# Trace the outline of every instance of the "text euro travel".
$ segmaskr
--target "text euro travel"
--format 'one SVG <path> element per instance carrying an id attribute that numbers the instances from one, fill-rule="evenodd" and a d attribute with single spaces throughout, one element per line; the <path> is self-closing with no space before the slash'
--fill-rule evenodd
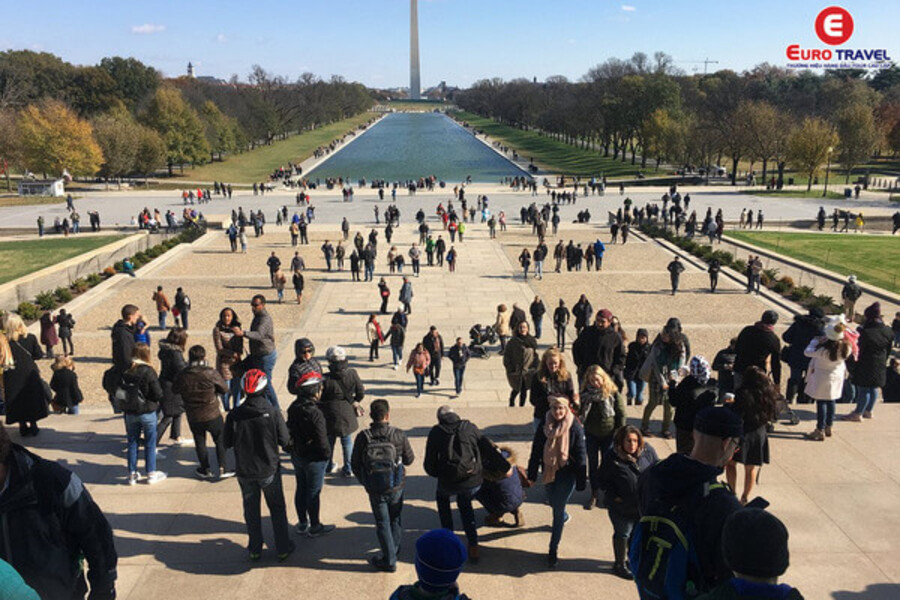
<path id="1" fill-rule="evenodd" d="M 792 44 L 787 47 L 786 52 L 787 58 L 792 61 L 801 60 L 823 60 L 827 61 L 832 59 L 848 61 L 880 61 L 884 62 L 891 61 L 886 49 L 835 49 L 801 48 L 799 44 Z"/>

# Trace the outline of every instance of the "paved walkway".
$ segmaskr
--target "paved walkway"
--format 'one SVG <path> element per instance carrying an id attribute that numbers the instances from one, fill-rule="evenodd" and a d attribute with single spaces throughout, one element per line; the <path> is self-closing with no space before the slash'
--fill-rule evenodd
<path id="1" fill-rule="evenodd" d="M 298 592 L 315 598 L 338 597 L 386 598 L 397 585 L 413 580 L 412 549 L 417 534 L 439 525 L 433 501 L 434 484 L 421 467 L 425 439 L 438 405 L 450 402 L 496 440 L 512 445 L 524 462 L 529 450 L 531 409 L 506 407 L 507 386 L 499 357 L 471 360 L 462 397 L 453 400 L 450 364 L 445 360 L 441 385 L 415 400 L 411 375 L 391 369 L 389 348 L 373 363 L 368 363 L 364 323 L 380 303 L 374 283 L 351 283 L 349 272 L 324 273 L 319 245 L 338 236 L 336 225 L 314 225 L 309 246 L 299 248 L 309 267 L 303 304 L 269 305 L 277 330 L 280 357 L 275 377 L 283 407 L 290 401 L 283 386 L 294 340 L 302 335 L 315 340 L 319 357 L 332 342 L 347 346 L 367 388 L 367 400 L 384 396 L 392 402 L 394 424 L 409 430 L 418 461 L 411 467 L 404 518 L 406 532 L 399 571 L 391 575 L 371 572 L 364 558 L 377 547 L 365 492 L 353 480 L 329 477 L 323 494 L 323 519 L 339 526 L 331 536 L 313 540 L 297 537 L 298 551 L 282 565 L 269 553 L 253 568 L 246 559 L 240 496 L 236 481 L 202 482 L 191 477 L 197 462 L 192 447 L 168 448 L 161 464 L 171 478 L 155 487 L 125 485 L 124 442 L 121 420 L 110 413 L 98 384 L 109 353 L 109 327 L 122 303 L 136 302 L 155 323 L 150 296 L 156 285 L 185 287 L 193 301 L 189 343 L 211 345 L 210 332 L 221 307 L 231 305 L 246 322 L 250 320 L 249 298 L 258 291 L 272 296 L 264 260 L 273 249 L 286 264 L 292 256 L 287 234 L 272 227 L 263 238 L 251 238 L 249 254 L 230 254 L 224 234 L 214 231 L 195 244 L 84 301 L 77 312 L 76 361 L 88 402 L 82 417 L 50 416 L 40 437 L 26 442 L 39 453 L 68 465 L 83 477 L 115 528 L 120 556 L 120 597 L 130 599 L 251 597 L 280 599 Z M 797 428 L 781 427 L 772 439 L 773 464 L 763 469 L 758 490 L 791 530 L 792 565 L 787 578 L 810 598 L 896 598 L 900 592 L 900 512 L 900 474 L 892 459 L 900 448 L 900 410 L 880 405 L 872 422 L 837 424 L 835 437 L 823 444 L 801 441 L 813 414 L 806 406 L 800 413 L 805 423 Z M 415 293 L 406 350 L 434 324 L 449 344 L 476 323 L 491 322 L 498 303 L 527 305 L 537 293 L 550 305 L 563 296 L 571 307 L 580 292 L 588 293 L 595 308 L 608 305 L 632 334 L 639 325 L 657 330 L 669 316 L 681 317 L 696 352 L 709 355 L 769 306 L 722 280 L 722 294 L 707 294 L 704 274 L 691 268 L 682 276 L 684 292 L 672 298 L 667 292 L 666 254 L 658 245 L 636 241 L 610 248 L 602 272 L 549 274 L 541 282 L 524 281 L 512 264 L 522 245 L 534 244 L 527 231 L 513 226 L 498 243 L 488 239 L 485 227 L 476 224 L 461 245 L 457 273 L 424 266 L 421 278 L 412 279 Z M 635 587 L 610 575 L 612 530 L 604 510 L 583 511 L 580 493 L 573 498 L 558 571 L 545 571 L 550 515 L 540 488 L 529 493 L 524 530 L 482 528 L 482 563 L 468 568 L 459 581 L 472 598 L 510 599 L 583 596 L 594 591 L 610 598 L 636 598 Z M 598 234 L 595 226 L 566 225 L 560 235 L 586 244 Z M 384 241 L 380 242 L 376 277 L 387 276 L 395 299 L 401 276 L 386 274 Z M 414 238 L 413 225 L 404 221 L 393 243 L 404 250 Z M 338 222 L 344 206 L 330 205 L 320 213 L 326 223 Z M 285 492 L 290 500 L 295 486 L 286 460 Z M 653 444 L 664 456 L 674 449 L 673 444 L 654 438 Z M 632 422 L 639 417 L 637 408 L 629 408 Z"/>

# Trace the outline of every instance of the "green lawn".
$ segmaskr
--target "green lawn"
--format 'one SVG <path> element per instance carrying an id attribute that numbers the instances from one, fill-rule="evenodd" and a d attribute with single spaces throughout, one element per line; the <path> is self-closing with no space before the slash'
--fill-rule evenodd
<path id="1" fill-rule="evenodd" d="M 57 237 L 31 240 L 0 242 L 0 283 L 5 283 L 41 269 L 74 257 L 118 240 L 122 237 L 118 235 L 98 236 L 89 236 L 73 235 L 67 238 Z"/>
<path id="2" fill-rule="evenodd" d="M 799 198 L 822 198 L 822 191 L 814 189 L 808 191 L 804 189 L 800 190 L 789 190 L 785 189 L 779 190 L 768 190 L 762 189 L 758 190 L 748 189 L 743 192 L 747 194 L 761 196 Z M 827 191 L 827 198 L 832 199 L 839 200 L 844 198 L 843 192 Z"/>
<path id="3" fill-rule="evenodd" d="M 651 166 L 641 170 L 640 164 L 630 165 L 630 157 L 626 163 L 603 156 L 598 151 L 584 150 L 538 134 L 534 131 L 523 131 L 465 111 L 457 113 L 459 119 L 516 150 L 523 159 L 533 157 L 535 164 L 549 171 L 569 175 L 591 176 L 603 174 L 610 178 L 617 177 L 631 177 L 643 170 L 647 176 L 652 176 L 654 172 Z"/>
<path id="4" fill-rule="evenodd" d="M 310 156 L 317 147 L 328 143 L 369 120 L 377 114 L 371 112 L 368 112 L 310 131 L 240 154 L 228 156 L 225 161 L 212 163 L 192 169 L 186 168 L 183 174 L 175 170 L 176 177 L 187 181 L 209 182 L 218 181 L 237 183 L 248 183 L 265 181 L 273 170 L 290 162 L 298 163 Z"/>
<path id="5" fill-rule="evenodd" d="M 861 280 L 894 292 L 900 292 L 900 240 L 890 236 L 869 236 L 849 234 L 827 234 L 731 231 L 727 234 L 732 237 L 845 275 L 854 274 Z"/>
<path id="6" fill-rule="evenodd" d="M 0 207 L 5 206 L 25 206 L 51 204 L 65 204 L 65 198 L 53 197 L 31 196 L 21 196 L 13 194 L 11 195 L 0 195 Z"/>

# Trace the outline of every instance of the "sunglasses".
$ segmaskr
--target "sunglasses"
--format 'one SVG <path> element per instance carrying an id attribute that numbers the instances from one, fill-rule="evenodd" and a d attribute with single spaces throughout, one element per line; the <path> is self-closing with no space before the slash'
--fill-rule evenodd
<path id="1" fill-rule="evenodd" d="M 310 355 L 312 354 L 312 350 L 308 349 L 303 349 L 301 353 L 305 355 L 309 354 Z"/>

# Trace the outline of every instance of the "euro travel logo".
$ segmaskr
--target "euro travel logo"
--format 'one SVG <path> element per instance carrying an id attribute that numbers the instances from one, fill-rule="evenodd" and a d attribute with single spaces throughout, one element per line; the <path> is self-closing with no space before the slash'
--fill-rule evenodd
<path id="1" fill-rule="evenodd" d="M 789 44 L 786 49 L 786 56 L 789 61 L 788 68 L 801 69 L 877 69 L 888 68 L 892 61 L 885 48 L 805 48 L 798 44 Z M 855 24 L 851 13 L 843 7 L 831 6 L 819 12 L 814 23 L 814 29 L 817 36 L 827 46 L 840 46 L 849 41 L 854 32 Z"/>

